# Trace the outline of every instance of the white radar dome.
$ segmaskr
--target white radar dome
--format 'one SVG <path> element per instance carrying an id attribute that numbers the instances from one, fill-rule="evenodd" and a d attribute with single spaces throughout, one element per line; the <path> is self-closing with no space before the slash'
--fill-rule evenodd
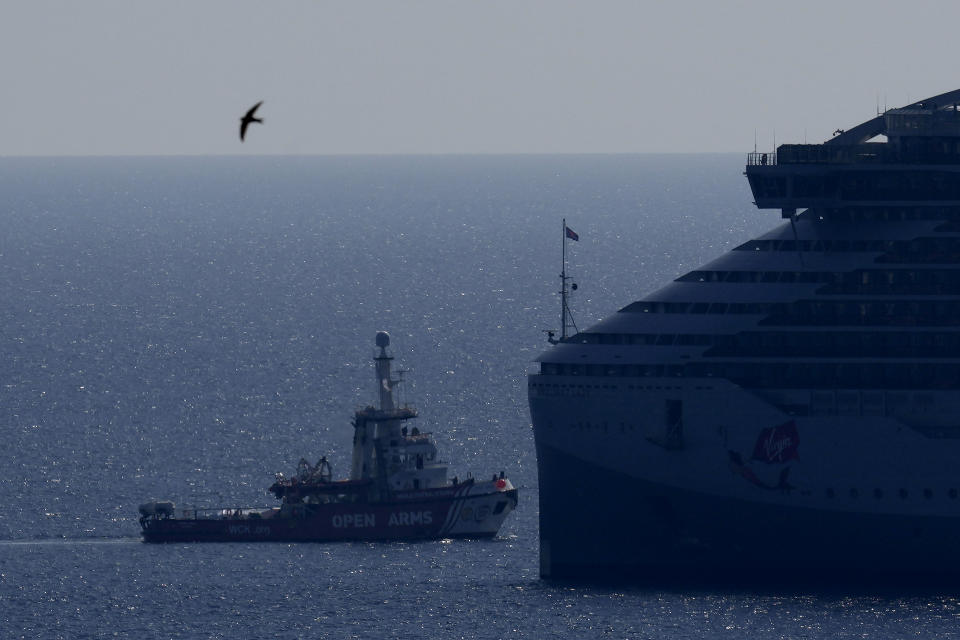
<path id="1" fill-rule="evenodd" d="M 376 346 L 382 348 L 388 347 L 390 343 L 390 339 L 389 334 L 385 331 L 379 331 L 376 335 Z"/>

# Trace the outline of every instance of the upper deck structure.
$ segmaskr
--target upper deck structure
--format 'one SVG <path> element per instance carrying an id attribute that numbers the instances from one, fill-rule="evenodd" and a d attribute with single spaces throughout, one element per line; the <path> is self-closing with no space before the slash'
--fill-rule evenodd
<path id="1" fill-rule="evenodd" d="M 816 208 L 827 218 L 832 212 L 853 207 L 883 208 L 892 206 L 937 207 L 960 205 L 960 90 L 954 90 L 899 108 L 889 110 L 849 130 L 837 130 L 833 138 L 821 144 L 783 144 L 773 153 L 752 153 L 748 155 L 746 174 L 758 208 L 779 208 L 786 219 L 801 209 Z"/>

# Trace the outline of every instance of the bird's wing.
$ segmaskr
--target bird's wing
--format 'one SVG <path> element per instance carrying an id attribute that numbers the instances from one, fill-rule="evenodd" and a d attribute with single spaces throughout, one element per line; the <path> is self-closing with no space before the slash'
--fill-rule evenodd
<path id="1" fill-rule="evenodd" d="M 262 122 L 262 120 L 256 119 L 253 114 L 257 111 L 256 110 L 265 102 L 261 100 L 248 110 L 246 114 L 241 118 L 240 135 L 241 143 L 244 139 L 246 130 L 251 121 Z"/>
<path id="2" fill-rule="evenodd" d="M 256 111 L 263 103 L 263 101 L 260 101 L 250 108 L 244 117 L 244 119 L 248 119 L 253 117 L 253 115 Z"/>

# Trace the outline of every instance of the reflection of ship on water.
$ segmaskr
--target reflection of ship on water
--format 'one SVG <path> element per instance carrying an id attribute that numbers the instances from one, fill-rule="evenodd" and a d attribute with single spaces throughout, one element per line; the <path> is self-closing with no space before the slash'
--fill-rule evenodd
<path id="1" fill-rule="evenodd" d="M 355 413 L 351 479 L 335 481 L 325 457 L 315 465 L 301 459 L 296 476 L 287 479 L 280 473 L 270 489 L 282 503 L 277 507 L 266 509 L 229 508 L 176 510 L 172 502 L 151 502 L 140 507 L 144 540 L 150 542 L 187 541 L 259 541 L 399 540 L 450 537 L 493 537 L 518 502 L 517 490 L 502 473 L 485 480 L 448 480 L 448 465 L 439 460 L 432 436 L 406 424 L 417 417 L 416 409 L 395 403 L 394 390 L 400 381 L 392 377 L 388 333 L 377 333 L 378 354 L 375 358 L 380 407 L 369 406 Z"/>
<path id="2" fill-rule="evenodd" d="M 539 465 L 541 572 L 553 576 L 655 575 L 828 572 L 858 575 L 874 572 L 958 572 L 960 566 L 960 265 L 960 90 L 888 111 L 821 144 L 783 144 L 773 154 L 750 153 L 745 171 L 759 209 L 780 209 L 786 222 L 552 347 L 539 358 L 539 370 L 529 376 L 528 391 Z"/>

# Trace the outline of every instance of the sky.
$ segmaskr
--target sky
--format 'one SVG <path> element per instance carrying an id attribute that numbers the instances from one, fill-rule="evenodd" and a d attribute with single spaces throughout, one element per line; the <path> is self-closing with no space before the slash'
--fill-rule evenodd
<path id="1" fill-rule="evenodd" d="M 787 142 L 819 142 L 874 116 L 878 108 L 898 106 L 960 87 L 956 26 L 960 23 L 960 2 L 861 0 L 714 0 L 710 1 L 426 0 L 152 0 L 0 0 L 0 156 L 47 155 L 172 155 L 745 152 Z M 238 136 L 240 115 L 260 99 L 264 125 L 252 125 L 242 145 Z"/>

